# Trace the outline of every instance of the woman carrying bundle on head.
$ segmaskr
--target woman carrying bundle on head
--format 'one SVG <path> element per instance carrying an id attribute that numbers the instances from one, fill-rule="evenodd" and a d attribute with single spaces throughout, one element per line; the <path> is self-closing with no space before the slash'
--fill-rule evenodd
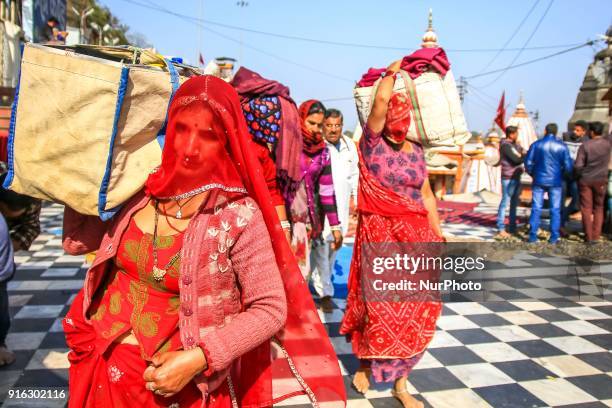
<path id="1" fill-rule="evenodd" d="M 105 223 L 66 209 L 64 224 L 64 248 L 70 254 L 81 254 L 97 248 L 97 256 L 85 278 L 84 288 L 79 292 L 63 322 L 70 359 L 69 407 L 268 407 L 291 396 L 305 394 L 315 406 L 322 402 L 343 408 L 345 401 L 344 387 L 334 353 L 281 228 L 258 162 L 250 149 L 251 142 L 236 91 L 223 80 L 210 76 L 190 78 L 178 89 L 169 108 L 167 132 L 160 167 L 149 176 L 144 190 L 128 201 L 114 218 Z"/>
<path id="2" fill-rule="evenodd" d="M 280 221 L 288 241 L 291 242 L 291 225 L 288 220 L 284 198 L 287 192 L 295 190 L 300 178 L 300 160 L 302 140 L 299 118 L 296 105 L 292 98 L 288 87 L 276 81 L 264 78 L 259 74 L 242 66 L 236 73 L 230 84 L 235 88 L 238 93 L 247 125 L 253 141 L 253 149 L 262 166 L 264 176 Z"/>
<path id="3" fill-rule="evenodd" d="M 369 389 L 370 375 L 378 382 L 394 382 L 393 395 L 400 400 L 405 407 L 415 408 L 424 406 L 408 393 L 406 385 L 409 373 L 421 358 L 435 331 L 436 322 L 441 310 L 441 304 L 434 300 L 400 302 L 382 301 L 370 301 L 363 293 L 367 277 L 362 275 L 363 246 L 374 243 L 443 242 L 436 206 L 436 202 L 428 181 L 422 145 L 409 141 L 406 137 L 410 124 L 411 101 L 404 95 L 393 92 L 395 77 L 400 69 L 401 60 L 389 65 L 378 88 L 360 143 L 358 210 L 359 218 L 348 285 L 347 306 L 340 330 L 352 342 L 353 350 L 362 363 L 352 382 L 357 390 L 364 393 Z"/>

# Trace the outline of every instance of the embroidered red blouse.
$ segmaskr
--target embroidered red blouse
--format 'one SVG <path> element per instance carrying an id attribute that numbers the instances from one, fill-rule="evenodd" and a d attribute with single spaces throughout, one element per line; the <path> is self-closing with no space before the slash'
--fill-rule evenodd
<path id="1" fill-rule="evenodd" d="M 167 271 L 162 280 L 158 281 L 152 276 L 153 264 L 152 248 L 153 236 L 140 230 L 132 218 L 121 240 L 117 255 L 107 282 L 102 285 L 102 291 L 97 293 L 92 304 L 90 319 L 98 335 L 97 347 L 103 354 L 113 341 L 131 329 L 138 341 L 143 359 L 150 360 L 156 354 L 182 348 L 178 326 L 178 313 L 180 304 L 178 279 L 183 234 L 157 237 L 157 246 L 158 267 Z"/>

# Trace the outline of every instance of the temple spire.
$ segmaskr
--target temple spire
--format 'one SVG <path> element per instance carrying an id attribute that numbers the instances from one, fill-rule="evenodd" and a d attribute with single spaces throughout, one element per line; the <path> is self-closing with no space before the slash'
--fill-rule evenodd
<path id="1" fill-rule="evenodd" d="M 433 13 L 431 7 L 429 11 L 428 22 L 428 27 L 425 33 L 422 38 L 422 44 L 421 44 L 423 48 L 435 48 L 439 46 L 437 42 L 437 35 L 433 27 Z"/>
<path id="2" fill-rule="evenodd" d="M 528 117 L 528 112 L 527 112 L 524 100 L 524 94 L 523 90 L 520 90 L 519 102 L 518 103 L 516 107 L 516 109 L 513 115 L 513 116 L 518 117 Z"/>

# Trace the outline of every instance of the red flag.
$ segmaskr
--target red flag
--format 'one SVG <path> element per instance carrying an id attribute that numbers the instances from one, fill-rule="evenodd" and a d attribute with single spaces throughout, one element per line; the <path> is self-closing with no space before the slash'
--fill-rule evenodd
<path id="1" fill-rule="evenodd" d="M 504 91 L 500 100 L 499 105 L 496 112 L 496 116 L 494 120 L 495 123 L 500 127 L 502 131 L 505 131 L 505 91 Z"/>
<path id="2" fill-rule="evenodd" d="M 199 62 L 200 66 L 203 66 L 205 63 L 202 53 L 199 53 Z"/>

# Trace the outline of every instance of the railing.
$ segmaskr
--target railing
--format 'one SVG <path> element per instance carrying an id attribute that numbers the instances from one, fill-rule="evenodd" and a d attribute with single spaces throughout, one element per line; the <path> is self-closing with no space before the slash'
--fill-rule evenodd
<path id="1" fill-rule="evenodd" d="M 0 19 L 4 21 L 9 21 L 15 24 L 20 25 L 21 21 L 21 0 L 0 0 Z"/>

